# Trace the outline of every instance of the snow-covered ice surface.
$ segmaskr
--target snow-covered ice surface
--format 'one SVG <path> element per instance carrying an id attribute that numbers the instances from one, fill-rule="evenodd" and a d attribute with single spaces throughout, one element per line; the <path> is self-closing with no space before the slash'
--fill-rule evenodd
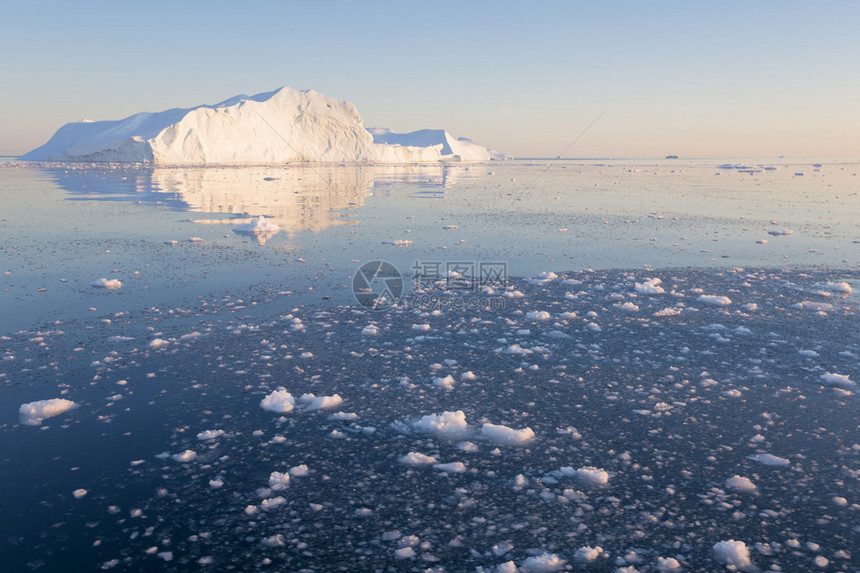
<path id="1" fill-rule="evenodd" d="M 632 163 L 517 162 L 469 168 L 458 166 L 212 170 L 0 166 L 4 221 L 0 228 L 0 383 L 6 406 L 0 418 L 0 548 L 8 570 L 243 571 L 356 570 L 537 571 L 724 571 L 728 566 L 789 571 L 858 571 L 860 448 L 856 383 L 860 378 L 858 205 L 851 164 L 793 177 L 799 166 L 753 175 L 701 163 L 672 163 L 685 172 Z M 512 278 L 506 289 L 407 292 L 400 306 L 381 312 L 352 304 L 347 284 L 359 263 L 382 257 L 407 273 L 416 260 L 460 261 L 505 260 Z M 50 397 L 74 402 L 78 408 L 32 425 L 22 422 L 18 408 Z M 262 216 L 284 229 L 263 245 L 232 230 L 237 223 Z M 115 291 L 88 286 L 102 276 L 123 282 Z M 510 180 L 529 181 L 547 170 L 529 191 Z M 768 236 L 776 228 L 792 228 L 792 236 Z M 413 240 L 408 250 L 383 242 Z"/>

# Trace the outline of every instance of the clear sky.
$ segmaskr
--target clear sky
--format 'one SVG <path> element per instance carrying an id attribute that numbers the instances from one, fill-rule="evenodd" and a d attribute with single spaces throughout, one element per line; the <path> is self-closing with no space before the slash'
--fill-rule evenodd
<path id="1" fill-rule="evenodd" d="M 134 113 L 217 102 L 239 93 L 253 94 L 287 85 L 354 102 L 367 124 L 405 131 L 439 127 L 517 156 L 557 156 L 601 111 L 607 111 L 565 155 L 577 157 L 773 157 L 778 156 L 860 158 L 860 2 L 835 0 L 822 2 L 784 0 L 496 2 L 344 2 L 98 1 L 58 2 L 1 0 L 0 11 L 0 154 L 21 154 L 45 142 L 64 123 L 81 119 L 119 119 Z"/>

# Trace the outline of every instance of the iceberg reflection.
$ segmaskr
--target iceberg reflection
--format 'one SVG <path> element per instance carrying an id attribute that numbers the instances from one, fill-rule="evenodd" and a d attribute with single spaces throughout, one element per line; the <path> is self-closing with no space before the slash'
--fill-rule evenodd
<path id="1" fill-rule="evenodd" d="M 321 231 L 331 226 L 357 223 L 356 213 L 350 211 L 362 205 L 368 195 L 386 195 L 395 190 L 407 192 L 410 197 L 444 198 L 446 188 L 478 181 L 486 170 L 482 165 L 439 164 L 386 165 L 318 164 L 278 166 L 206 167 L 159 167 L 132 165 L 56 164 L 41 168 L 62 188 L 72 195 L 71 200 L 137 201 L 141 203 L 165 205 L 177 210 L 201 214 L 190 218 L 193 223 L 227 225 L 236 232 L 250 234 L 261 244 L 282 230 L 289 236 L 300 231 Z M 260 225 L 260 216 L 265 218 L 265 225 Z"/>

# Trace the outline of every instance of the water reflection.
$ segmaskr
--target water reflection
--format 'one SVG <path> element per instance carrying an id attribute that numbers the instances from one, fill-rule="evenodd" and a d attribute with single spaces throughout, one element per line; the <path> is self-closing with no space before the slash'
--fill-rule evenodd
<path id="1" fill-rule="evenodd" d="M 412 197 L 444 198 L 445 189 L 477 181 L 485 171 L 483 166 L 451 164 L 415 164 L 411 165 L 304 165 L 194 168 L 174 167 L 66 165 L 44 169 L 50 178 L 71 194 L 70 200 L 131 201 L 169 206 L 177 210 L 201 214 L 190 219 L 193 223 L 227 225 L 233 228 L 262 216 L 281 229 L 251 233 L 262 244 L 282 230 L 289 236 L 299 231 L 320 231 L 335 225 L 357 223 L 353 209 L 362 205 L 369 194 L 387 194 L 397 186 L 405 188 Z"/>

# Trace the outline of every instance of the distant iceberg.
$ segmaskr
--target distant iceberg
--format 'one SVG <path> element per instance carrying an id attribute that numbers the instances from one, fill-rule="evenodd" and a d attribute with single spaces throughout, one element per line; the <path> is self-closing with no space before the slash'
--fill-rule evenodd
<path id="1" fill-rule="evenodd" d="M 367 162 L 400 163 L 450 161 L 481 161 L 506 158 L 503 154 L 492 151 L 465 138 L 456 139 L 443 130 L 425 130 L 403 134 L 380 128 L 367 129 L 355 107 L 350 103 L 329 98 L 312 90 L 299 91 L 284 87 L 277 90 L 250 96 L 240 95 L 216 104 L 183 109 L 176 108 L 156 113 L 139 113 L 122 120 L 110 121 L 84 121 L 67 124 L 60 128 L 48 142 L 19 158 L 30 161 L 147 163 L 175 165 L 230 164 L 267 164 L 291 162 Z"/>

